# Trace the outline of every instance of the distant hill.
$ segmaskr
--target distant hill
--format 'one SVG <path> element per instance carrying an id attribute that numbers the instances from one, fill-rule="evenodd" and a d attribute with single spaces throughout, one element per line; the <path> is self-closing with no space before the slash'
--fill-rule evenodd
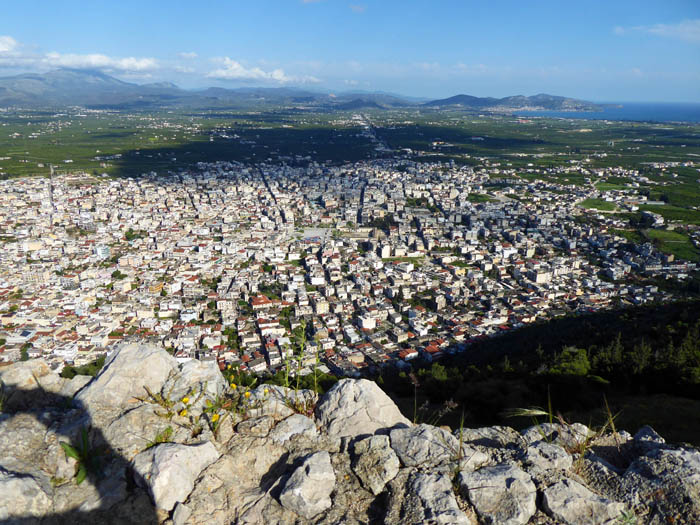
<path id="1" fill-rule="evenodd" d="M 46 107 L 72 105 L 106 109 L 150 109 L 179 107 L 200 108 L 244 108 L 266 106 L 288 106 L 301 108 L 351 111 L 367 109 L 383 109 L 407 107 L 438 107 L 449 106 L 494 111 L 504 111 L 527 108 L 532 109 L 579 110 L 598 109 L 595 105 L 588 102 L 543 94 L 530 97 L 520 96 L 501 98 L 480 98 L 462 94 L 453 97 L 423 103 L 421 100 L 388 93 L 377 92 L 371 93 L 359 91 L 333 94 L 289 87 L 266 88 L 258 87 L 230 89 L 215 87 L 198 90 L 185 90 L 170 82 L 160 82 L 141 85 L 122 81 L 99 71 L 68 69 L 59 69 L 43 74 L 25 74 L 0 78 L 0 106 Z"/>
<path id="2" fill-rule="evenodd" d="M 545 110 L 574 111 L 583 111 L 598 110 L 602 107 L 590 102 L 576 99 L 545 94 L 540 94 L 532 96 L 513 96 L 501 98 L 483 97 L 477 97 L 461 94 L 444 99 L 435 100 L 422 104 L 427 107 L 459 106 L 469 108 L 497 111 L 505 111 L 522 109 Z"/>

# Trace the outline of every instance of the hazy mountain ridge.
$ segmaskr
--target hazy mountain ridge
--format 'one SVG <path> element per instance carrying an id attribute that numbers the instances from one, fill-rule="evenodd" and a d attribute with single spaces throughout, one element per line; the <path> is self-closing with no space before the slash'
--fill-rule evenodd
<path id="1" fill-rule="evenodd" d="M 449 98 L 423 102 L 416 98 L 380 92 L 368 92 L 354 91 L 334 94 L 289 87 L 247 87 L 231 89 L 219 87 L 213 87 L 197 90 L 185 90 L 170 82 L 157 82 L 140 85 L 123 81 L 98 71 L 60 69 L 43 74 L 25 74 L 0 78 L 0 106 L 52 106 L 75 105 L 98 108 L 126 109 L 140 107 L 242 107 L 268 105 L 314 107 L 333 110 L 385 109 L 401 107 L 437 107 L 450 106 L 497 111 L 506 111 L 516 109 L 545 109 L 578 111 L 596 109 L 601 107 L 589 102 L 564 97 L 541 94 L 530 97 L 516 96 L 502 98 L 478 97 L 461 94 Z"/>
<path id="2" fill-rule="evenodd" d="M 601 110 L 602 106 L 586 101 L 570 98 L 545 94 L 539 94 L 532 96 L 524 96 L 520 95 L 501 98 L 483 97 L 477 97 L 461 94 L 449 98 L 430 101 L 422 105 L 429 107 L 458 106 L 473 108 L 496 110 L 528 109 L 570 111 L 580 111 Z"/>

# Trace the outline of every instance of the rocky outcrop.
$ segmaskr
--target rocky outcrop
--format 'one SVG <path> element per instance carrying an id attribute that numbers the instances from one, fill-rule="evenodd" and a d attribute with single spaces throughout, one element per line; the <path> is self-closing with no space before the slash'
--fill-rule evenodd
<path id="1" fill-rule="evenodd" d="M 399 425 L 410 426 L 410 421 L 402 415 L 398 408 L 384 392 L 374 383 L 365 379 L 357 380 L 344 379 L 338 382 L 319 402 L 315 409 L 316 418 L 323 429 L 329 436 L 339 437 L 365 435 L 371 435 L 381 429 L 386 429 Z"/>
<path id="2" fill-rule="evenodd" d="M 219 458 L 220 454 L 211 442 L 206 442 L 198 445 L 184 445 L 173 443 L 168 443 L 153 447 L 137 455 L 133 461 L 133 467 L 143 488 L 149 490 L 157 508 L 169 511 L 173 509 L 178 502 L 183 502 L 192 491 L 195 481 L 204 469 Z"/>
<path id="3" fill-rule="evenodd" d="M 519 432 L 507 427 L 449 430 L 425 424 L 413 425 L 376 384 L 365 380 L 341 380 L 319 399 L 314 392 L 263 385 L 247 392 L 241 387 L 232 390 L 213 364 L 194 361 L 180 364 L 159 347 L 127 344 L 111 354 L 97 378 L 65 380 L 52 373 L 41 359 L 0 368 L 4 400 L 0 414 L 0 520 L 9 523 L 26 523 L 311 524 L 362 523 L 413 524 L 496 524 L 613 523 L 688 524 L 700 522 L 700 451 L 672 445 L 647 426 L 632 436 L 625 432 L 599 435 L 583 425 L 545 424 Z M 84 481 L 78 485 L 78 471 L 84 471 Z"/>
<path id="4" fill-rule="evenodd" d="M 336 479 L 328 451 L 321 451 L 312 454 L 298 467 L 294 471 L 285 483 L 279 498 L 281 504 L 286 508 L 305 518 L 310 519 L 331 507 L 332 503 L 330 497 L 335 487 Z"/>

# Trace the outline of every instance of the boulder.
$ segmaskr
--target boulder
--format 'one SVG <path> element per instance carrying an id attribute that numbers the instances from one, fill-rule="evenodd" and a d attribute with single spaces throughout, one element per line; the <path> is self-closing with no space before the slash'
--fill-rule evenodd
<path id="1" fill-rule="evenodd" d="M 415 471 L 408 476 L 407 482 L 397 487 L 392 482 L 392 497 L 389 503 L 389 515 L 386 522 L 407 525 L 422 525 L 426 523 L 444 525 L 471 525 L 472 521 L 460 508 L 456 499 L 449 476 L 445 474 L 432 474 Z"/>
<path id="2" fill-rule="evenodd" d="M 382 435 L 376 435 L 357 441 L 354 445 L 352 469 L 362 482 L 363 486 L 376 495 L 382 492 L 387 482 L 391 481 L 399 471 L 400 461 L 391 447 L 389 437 Z"/>
<path id="3" fill-rule="evenodd" d="M 531 470 L 544 472 L 550 470 L 567 470 L 573 465 L 573 459 L 562 447 L 543 441 L 537 441 L 529 446 L 525 454 L 524 461 L 530 466 Z"/>
<path id="4" fill-rule="evenodd" d="M 3 390 L 1 394 L 4 398 L 3 411 L 34 410 L 38 408 L 57 407 L 63 408 L 70 404 L 71 397 L 92 378 L 88 376 L 77 376 L 71 380 L 63 378 L 54 373 L 43 359 L 35 359 L 24 362 L 19 362 L 0 369 L 0 386 Z"/>
<path id="5" fill-rule="evenodd" d="M 249 417 L 265 416 L 271 416 L 278 420 L 289 416 L 296 413 L 302 413 L 305 415 L 311 415 L 318 399 L 318 395 L 311 390 L 295 390 L 291 388 L 275 385 L 261 385 L 251 391 L 251 396 L 248 402 L 250 408 L 246 411 Z"/>
<path id="6" fill-rule="evenodd" d="M 76 400 L 83 404 L 92 413 L 97 410 L 110 407 L 119 408 L 127 406 L 130 400 L 147 397 L 144 387 L 148 387 L 154 394 L 160 393 L 167 379 L 178 370 L 176 360 L 159 346 L 151 345 L 128 344 L 120 347 L 108 357 L 100 373 L 76 395 Z"/>
<path id="7" fill-rule="evenodd" d="M 172 510 L 177 502 L 183 502 L 192 491 L 195 481 L 201 472 L 220 457 L 219 453 L 211 442 L 191 446 L 172 443 L 157 445 L 137 455 L 133 462 L 134 470 L 139 476 L 136 481 L 139 485 L 149 489 L 157 508 L 167 511 Z"/>
<path id="8" fill-rule="evenodd" d="M 613 501 L 596 494 L 577 482 L 569 479 L 565 479 L 543 490 L 543 507 L 550 516 L 559 522 L 571 525 L 596 525 L 619 519 L 626 507 L 621 503 Z"/>
<path id="9" fill-rule="evenodd" d="M 565 449 L 571 450 L 576 448 L 579 444 L 583 443 L 586 439 L 594 434 L 588 427 L 580 423 L 565 424 L 557 423 L 544 423 L 527 428 L 521 432 L 525 441 L 529 444 L 539 441 L 544 441 L 556 444 L 561 446 Z"/>
<path id="10" fill-rule="evenodd" d="M 645 425 L 633 436 L 633 445 L 640 454 L 644 454 L 652 450 L 666 446 L 665 445 L 665 441 L 651 426 Z"/>
<path id="11" fill-rule="evenodd" d="M 493 426 L 495 427 L 469 428 L 455 429 L 454 434 L 459 440 L 461 432 L 461 438 L 463 442 L 472 445 L 493 448 L 501 448 L 510 447 L 517 448 L 523 446 L 523 437 L 515 430 L 509 427 L 501 426 Z"/>
<path id="12" fill-rule="evenodd" d="M 332 506 L 330 496 L 335 487 L 336 480 L 335 475 L 328 452 L 321 451 L 312 454 L 306 458 L 300 466 L 296 468 L 285 484 L 280 494 L 279 500 L 284 507 L 307 519 L 311 519 Z"/>
<path id="13" fill-rule="evenodd" d="M 388 396 L 382 391 L 376 383 L 363 379 L 358 380 L 344 379 L 335 384 L 320 400 L 315 409 L 316 419 L 326 432 L 333 437 L 360 436 L 374 434 L 377 430 L 389 428 L 399 425 L 410 426 L 411 422 L 401 414 L 398 408 Z"/>
<path id="14" fill-rule="evenodd" d="M 457 457 L 459 445 L 458 440 L 450 433 L 443 429 L 425 424 L 421 424 L 417 426 L 393 429 L 390 433 L 392 447 L 403 465 L 409 467 L 421 466 L 426 467 L 449 462 Z"/>
<path id="15" fill-rule="evenodd" d="M 487 523 L 507 525 L 523 525 L 536 513 L 536 488 L 529 475 L 516 466 L 507 464 L 482 468 L 476 471 L 461 471 L 458 478 L 461 492 L 467 497 L 483 520 Z"/>
<path id="16" fill-rule="evenodd" d="M 164 437 L 169 434 L 166 441 L 184 441 L 191 434 L 188 430 L 174 423 L 164 416 L 159 414 L 164 410 L 160 407 L 152 404 L 144 404 L 135 407 L 125 412 L 106 426 L 104 434 L 106 439 L 110 444 L 112 448 L 128 460 L 132 460 L 136 455 L 155 443 L 158 436 Z"/>
<path id="17" fill-rule="evenodd" d="M 300 414 L 293 414 L 279 423 L 270 433 L 269 436 L 275 443 L 285 443 L 295 436 L 303 436 L 309 439 L 315 439 L 318 435 L 315 423 L 312 419 Z"/>
<path id="18" fill-rule="evenodd" d="M 226 380 L 222 374 L 216 361 L 201 361 L 192 359 L 178 366 L 178 371 L 167 379 L 161 390 L 169 395 L 170 400 L 179 401 L 188 397 L 187 409 L 190 414 L 194 416 L 201 414 L 207 401 L 213 401 L 225 392 L 228 387 Z"/>
<path id="19" fill-rule="evenodd" d="M 51 510 L 53 502 L 42 487 L 42 483 L 32 475 L 16 472 L 0 467 L 0 519 L 4 522 L 10 522 L 14 519 L 22 518 L 41 517 Z"/>
<path id="20" fill-rule="evenodd" d="M 700 451 L 684 449 L 671 450 L 664 448 L 656 448 L 638 458 L 628 467 L 621 479 L 625 497 L 624 501 L 630 505 L 635 505 L 640 501 L 654 508 L 657 513 L 665 517 L 665 522 L 684 523 L 700 523 Z"/>
<path id="21" fill-rule="evenodd" d="M 393 429 L 390 433 L 391 445 L 404 466 L 411 467 L 429 467 L 452 462 L 460 462 L 460 468 L 477 468 L 488 461 L 488 456 L 474 447 L 460 442 L 454 435 L 444 429 L 425 424 L 416 426 Z"/>

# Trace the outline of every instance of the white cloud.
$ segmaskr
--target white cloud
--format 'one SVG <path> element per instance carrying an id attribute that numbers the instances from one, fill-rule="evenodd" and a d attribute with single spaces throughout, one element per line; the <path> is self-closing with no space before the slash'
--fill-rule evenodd
<path id="1" fill-rule="evenodd" d="M 243 82 L 253 82 L 251 81 L 278 83 L 278 84 L 295 83 L 315 83 L 320 81 L 316 78 L 311 76 L 305 76 L 299 77 L 287 75 L 282 68 L 276 68 L 272 70 L 266 71 L 258 67 L 247 67 L 239 62 L 228 57 L 221 59 L 223 67 L 210 72 L 206 75 L 207 77 L 225 80 L 235 80 Z"/>
<path id="2" fill-rule="evenodd" d="M 679 39 L 685 41 L 693 43 L 700 43 L 700 19 L 687 19 L 675 24 L 660 24 L 628 27 L 616 26 L 613 30 L 614 34 L 619 35 L 624 35 L 634 33 L 645 33 L 667 38 Z"/>
<path id="3" fill-rule="evenodd" d="M 0 35 L 0 54 L 10 53 L 17 49 L 19 44 L 15 39 L 10 36 L 6 35 Z"/>
<path id="4" fill-rule="evenodd" d="M 178 54 L 179 57 L 185 59 L 193 59 L 198 57 L 198 54 L 195 52 L 182 52 Z"/>
<path id="5" fill-rule="evenodd" d="M 140 72 L 152 70 L 157 68 L 158 64 L 156 60 L 152 58 L 139 58 L 133 57 L 117 58 L 111 57 L 101 54 L 63 54 L 52 52 L 46 54 L 42 61 L 47 65 L 53 67 L 64 67 L 82 69 L 87 68 L 113 71 L 132 72 Z"/>
<path id="6" fill-rule="evenodd" d="M 195 71 L 195 69 L 190 67 L 184 66 L 175 66 L 175 71 L 179 73 L 184 73 L 188 74 L 196 72 Z"/>

